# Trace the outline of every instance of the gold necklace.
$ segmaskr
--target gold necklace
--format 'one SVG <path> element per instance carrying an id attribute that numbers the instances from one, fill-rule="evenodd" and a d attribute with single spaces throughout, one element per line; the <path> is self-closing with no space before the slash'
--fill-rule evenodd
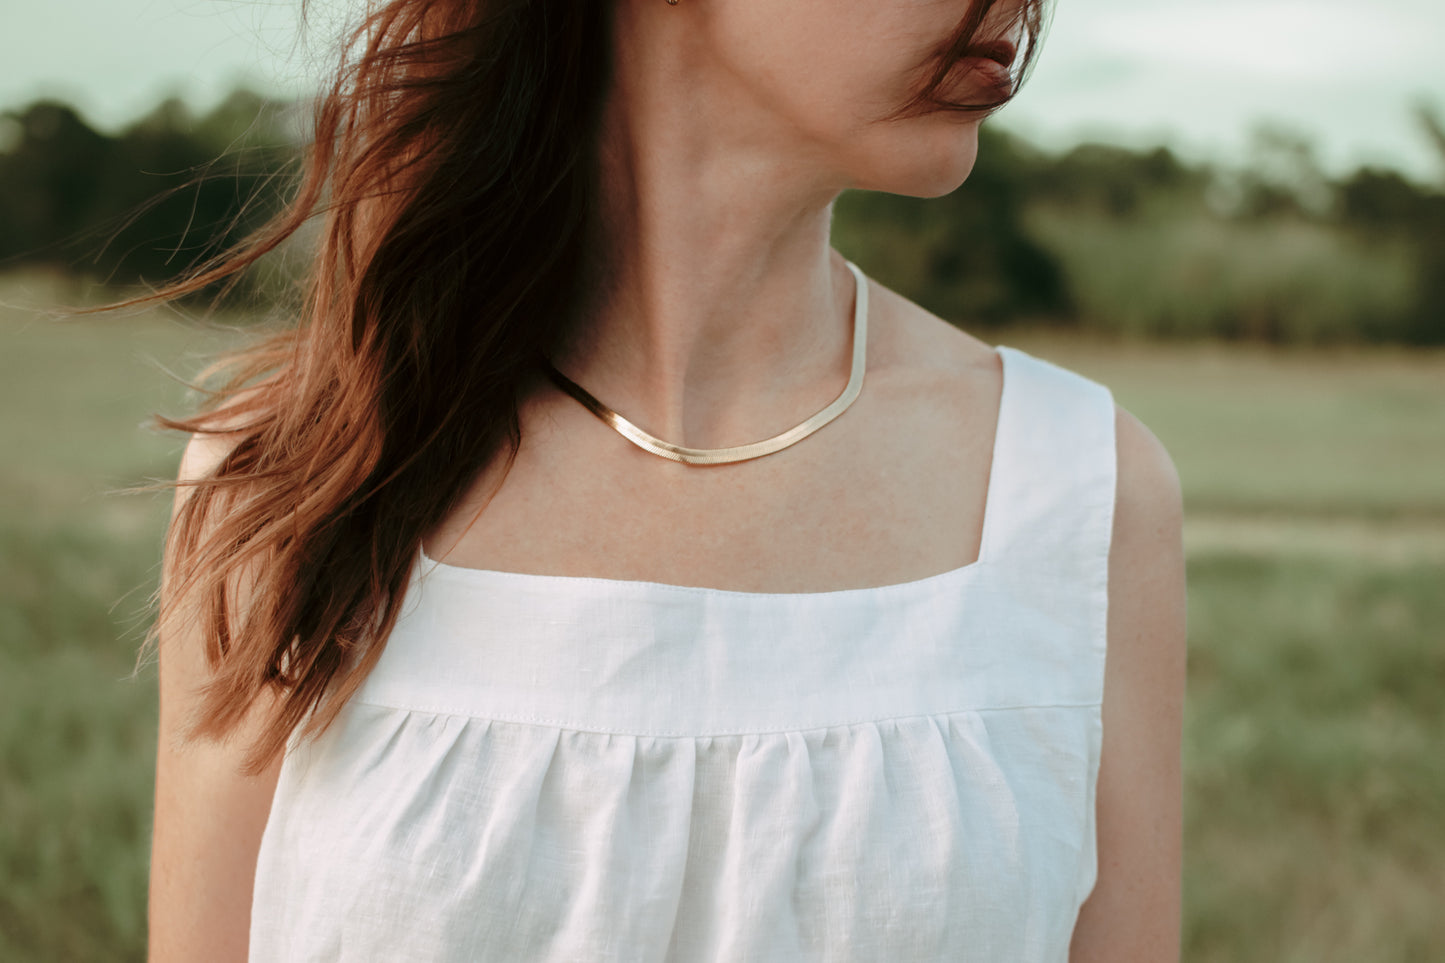
<path id="1" fill-rule="evenodd" d="M 544 364 L 547 373 L 555 384 L 628 440 L 644 450 L 670 460 L 693 465 L 712 465 L 738 462 L 758 458 L 791 446 L 837 418 L 855 401 L 861 391 L 864 379 L 867 337 L 867 280 L 862 271 L 850 261 L 844 261 L 855 277 L 856 289 L 850 377 L 841 394 L 827 406 L 800 424 L 768 439 L 744 445 L 714 449 L 690 448 L 669 443 L 646 432 L 603 403 L 563 374 L 547 359 Z"/>

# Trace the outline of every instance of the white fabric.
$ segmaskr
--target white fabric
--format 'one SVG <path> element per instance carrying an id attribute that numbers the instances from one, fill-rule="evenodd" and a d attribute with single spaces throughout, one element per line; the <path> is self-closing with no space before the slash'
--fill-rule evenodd
<path id="1" fill-rule="evenodd" d="M 327 734 L 288 750 L 261 847 L 254 890 L 250 959 L 254 961 L 972 961 L 1065 961 L 1078 909 L 1096 881 L 1094 798 L 1100 745 L 1108 554 L 1115 489 L 1114 402 L 1101 384 L 1004 346 L 1004 387 L 979 561 L 926 579 L 874 588 L 803 594 L 749 593 L 641 582 L 466 570 L 421 559 L 402 616 L 376 668 Z"/>

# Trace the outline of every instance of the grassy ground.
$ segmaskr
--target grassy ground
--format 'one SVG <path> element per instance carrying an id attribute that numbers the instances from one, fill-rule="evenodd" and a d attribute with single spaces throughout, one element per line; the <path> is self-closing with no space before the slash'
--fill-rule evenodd
<path id="1" fill-rule="evenodd" d="M 155 735 L 155 672 L 132 673 L 154 583 L 169 496 L 107 494 L 115 489 L 174 474 L 181 441 L 140 430 L 150 411 L 180 405 L 186 393 L 155 365 L 194 371 L 196 352 L 220 341 L 157 315 L 57 323 L 13 307 L 0 307 L 0 558 L 0 961 L 138 961 L 144 956 L 144 902 Z M 36 279 L 0 283 L 0 303 L 68 300 L 79 294 Z"/>
<path id="2" fill-rule="evenodd" d="M 1003 340 L 1101 380 L 1166 442 L 1181 469 L 1188 505 L 1191 647 L 1186 730 L 1186 961 L 1419 961 L 1445 959 L 1445 929 L 1438 924 L 1438 881 L 1445 868 L 1445 758 L 1445 645 L 1445 354 L 1269 352 L 1247 349 L 1130 346 L 1011 331 Z M 107 495 L 106 490 L 172 472 L 181 444 L 137 429 L 149 411 L 178 405 L 185 395 L 146 359 L 194 371 L 196 353 L 220 342 L 157 316 L 50 324 L 23 310 L 0 308 L 0 684 L 0 959 L 11 961 L 141 960 L 154 734 L 154 669 L 129 678 L 153 579 L 167 497 Z M 0 303 L 27 296 L 14 279 L 0 283 Z"/>

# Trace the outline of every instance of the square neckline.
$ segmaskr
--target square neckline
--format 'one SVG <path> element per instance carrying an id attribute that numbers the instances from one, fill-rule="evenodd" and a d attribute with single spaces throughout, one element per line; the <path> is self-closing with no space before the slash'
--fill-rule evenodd
<path id="1" fill-rule="evenodd" d="M 1005 411 L 1011 404 L 1010 353 L 1017 349 L 997 344 L 992 350 L 1000 359 L 1001 386 L 992 442 L 978 555 L 973 561 L 944 571 L 909 580 L 878 585 L 802 592 L 760 592 L 703 586 L 693 586 L 647 580 L 520 572 L 452 565 L 429 557 L 419 542 L 417 568 L 422 579 L 437 574 L 458 582 L 524 585 L 554 589 L 585 589 L 642 594 L 682 594 L 721 599 L 751 600 L 755 599 L 818 600 L 917 591 L 967 578 L 990 564 L 991 529 L 995 527 L 996 503 L 1003 429 L 1006 424 Z"/>

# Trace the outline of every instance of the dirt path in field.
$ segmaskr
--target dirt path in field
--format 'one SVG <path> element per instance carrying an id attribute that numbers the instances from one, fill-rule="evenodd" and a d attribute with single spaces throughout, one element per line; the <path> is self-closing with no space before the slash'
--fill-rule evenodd
<path id="1" fill-rule="evenodd" d="M 1371 563 L 1392 564 L 1445 563 L 1445 520 L 1437 517 L 1382 520 L 1357 518 L 1237 516 L 1201 513 L 1185 519 L 1185 552 L 1193 556 L 1226 552 L 1273 556 L 1316 557 L 1334 559 L 1352 558 Z"/>

